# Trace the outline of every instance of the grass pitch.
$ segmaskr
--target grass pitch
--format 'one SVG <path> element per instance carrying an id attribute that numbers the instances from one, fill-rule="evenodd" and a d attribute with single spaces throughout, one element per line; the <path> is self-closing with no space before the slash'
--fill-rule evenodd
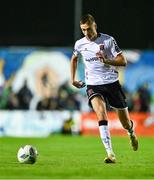
<path id="1" fill-rule="evenodd" d="M 139 150 L 135 152 L 130 148 L 128 137 L 112 137 L 112 141 L 114 150 L 116 154 L 117 160 L 117 164 L 104 164 L 103 160 L 106 155 L 104 148 L 99 137 L 68 136 L 52 135 L 51 137 L 45 138 L 4 138 L 0 138 L 0 179 L 67 179 L 150 179 L 154 178 L 154 138 L 139 138 Z M 20 147 L 26 144 L 30 144 L 34 145 L 37 149 L 39 153 L 38 159 L 36 163 L 32 165 L 18 163 L 16 156 L 19 147 Z"/>

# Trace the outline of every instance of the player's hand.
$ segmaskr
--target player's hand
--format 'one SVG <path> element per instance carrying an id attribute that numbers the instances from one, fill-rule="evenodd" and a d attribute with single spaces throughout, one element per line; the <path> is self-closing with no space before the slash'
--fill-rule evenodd
<path id="1" fill-rule="evenodd" d="M 105 63 L 105 57 L 103 53 L 103 52 L 100 51 L 96 53 L 96 55 L 100 60 L 102 63 Z"/>
<path id="2" fill-rule="evenodd" d="M 85 83 L 82 81 L 73 81 L 72 84 L 74 86 L 77 88 L 81 88 L 85 87 Z"/>

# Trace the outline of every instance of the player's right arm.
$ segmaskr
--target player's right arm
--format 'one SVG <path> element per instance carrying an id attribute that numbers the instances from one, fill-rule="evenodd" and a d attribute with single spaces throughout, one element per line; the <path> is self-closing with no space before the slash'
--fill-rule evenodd
<path id="1" fill-rule="evenodd" d="M 76 87 L 77 88 L 81 88 L 85 87 L 85 83 L 81 81 L 76 80 L 75 77 L 76 77 L 77 65 L 78 57 L 77 56 L 73 54 L 71 60 L 71 81 L 72 85 Z"/>

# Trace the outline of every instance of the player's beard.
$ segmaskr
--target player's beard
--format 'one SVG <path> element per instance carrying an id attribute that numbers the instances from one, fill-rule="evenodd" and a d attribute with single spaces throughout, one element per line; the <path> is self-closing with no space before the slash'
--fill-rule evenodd
<path id="1" fill-rule="evenodd" d="M 93 33 L 93 34 L 86 35 L 86 38 L 90 40 L 90 41 L 94 41 L 97 37 L 97 34 Z"/>

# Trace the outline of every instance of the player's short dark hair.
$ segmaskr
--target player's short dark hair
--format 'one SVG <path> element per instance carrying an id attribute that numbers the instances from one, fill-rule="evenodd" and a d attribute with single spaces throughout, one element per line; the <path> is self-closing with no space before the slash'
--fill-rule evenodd
<path id="1" fill-rule="evenodd" d="M 87 15 L 83 15 L 80 20 L 80 24 L 85 24 L 86 23 L 90 25 L 94 23 L 95 21 L 94 17 L 90 14 L 85 14 Z"/>

